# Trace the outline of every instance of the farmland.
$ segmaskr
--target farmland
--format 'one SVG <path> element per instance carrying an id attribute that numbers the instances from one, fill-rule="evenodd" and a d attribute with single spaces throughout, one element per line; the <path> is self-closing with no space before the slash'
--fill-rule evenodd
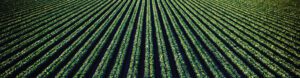
<path id="1" fill-rule="evenodd" d="M 0 74 L 1 78 L 22 77 L 33 77 L 48 78 L 56 77 L 60 78 L 69 77 L 105 78 L 110 77 L 114 78 L 123 77 L 131 78 L 152 77 L 162 78 L 195 77 L 201 78 L 212 77 L 221 78 L 226 77 L 230 78 L 247 77 L 281 77 L 285 78 L 300 77 L 300 13 L 299 4 L 293 0 L 277 0 L 282 2 L 259 2 L 268 0 L 250 0 L 246 1 L 238 0 L 26 0 L 5 0 L 0 7 Z"/>

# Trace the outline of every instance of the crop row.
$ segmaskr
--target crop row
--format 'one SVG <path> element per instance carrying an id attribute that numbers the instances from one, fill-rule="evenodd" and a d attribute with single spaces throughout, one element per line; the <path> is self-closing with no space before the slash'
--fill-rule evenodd
<path id="1" fill-rule="evenodd" d="M 265 19 L 260 17 L 267 16 L 246 10 L 248 8 L 239 8 L 234 5 L 216 1 L 204 0 L 127 0 L 91 1 L 87 1 L 53 2 L 42 5 L 34 5 L 49 8 L 48 10 L 30 8 L 22 10 L 16 13 L 16 16 L 1 20 L 0 37 L 0 75 L 4 77 L 131 77 L 225 77 L 296 77 L 300 76 L 299 62 L 300 56 L 298 52 L 300 48 L 300 43 L 298 35 L 299 27 L 293 27 L 297 24 L 293 20 L 275 19 L 278 17 L 272 17 Z"/>

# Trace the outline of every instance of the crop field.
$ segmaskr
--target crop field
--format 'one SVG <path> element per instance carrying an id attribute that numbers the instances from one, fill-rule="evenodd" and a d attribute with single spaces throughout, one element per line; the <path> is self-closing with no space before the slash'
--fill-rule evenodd
<path id="1" fill-rule="evenodd" d="M 55 77 L 62 78 L 71 78 L 75 77 L 84 78 L 105 78 L 109 77 L 114 78 L 143 78 L 141 77 L 150 78 L 180 78 L 243 78 L 247 77 L 256 78 L 267 77 L 300 78 L 300 2 L 294 2 L 297 0 L 276 0 L 281 2 L 277 2 L 273 0 L 169 0 L 3 0 L 0 5 L 0 78 L 24 77 L 33 78 L 37 77 L 42 78 L 51 78 Z"/>

